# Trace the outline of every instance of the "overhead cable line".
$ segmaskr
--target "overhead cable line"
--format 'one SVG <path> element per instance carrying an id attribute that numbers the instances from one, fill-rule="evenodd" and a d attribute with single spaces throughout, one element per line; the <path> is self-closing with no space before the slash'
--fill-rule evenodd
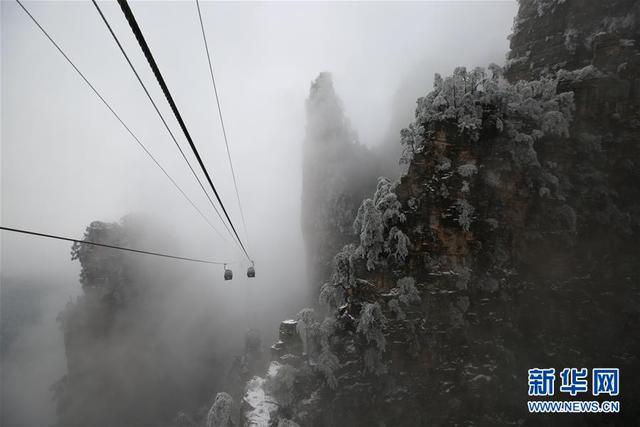
<path id="1" fill-rule="evenodd" d="M 248 230 L 246 224 L 244 213 L 241 202 L 235 173 L 231 157 L 230 152 L 227 134 L 224 122 L 216 83 L 213 70 L 212 61 L 209 49 L 201 11 L 200 7 L 199 0 L 196 0 L 196 3 L 201 30 L 208 62 L 209 69 L 214 93 L 220 120 L 221 126 L 226 147 L 227 154 L 233 179 L 234 187 L 246 237 L 248 240 Z"/>
<path id="2" fill-rule="evenodd" d="M 179 151 L 182 157 L 187 164 L 191 172 L 196 179 L 200 187 L 206 196 L 217 215 L 231 236 L 231 231 L 223 219 L 221 215 L 192 166 L 167 123 L 138 73 L 106 18 L 96 1 L 92 0 L 93 3 L 110 33 L 140 84 L 172 139 Z"/>
<path id="3" fill-rule="evenodd" d="M 35 18 L 25 7 L 20 0 L 15 0 L 25 12 L 65 59 L 74 69 L 77 73 L 91 89 L 94 93 L 103 103 L 149 157 L 171 182 L 174 186 L 182 195 L 194 208 L 213 230 L 223 239 L 224 237 L 188 196 L 164 168 L 155 158 L 147 148 L 133 132 L 94 86 L 79 69 L 74 63 Z"/>
<path id="4" fill-rule="evenodd" d="M 2 230 L 29 235 L 77 243 L 109 248 L 124 251 L 161 257 L 193 262 L 220 265 L 233 264 L 228 262 L 223 262 L 178 256 L 162 253 L 136 249 L 101 243 L 84 240 L 74 239 L 66 237 L 42 233 L 26 230 L 0 226 L 0 230 Z"/>
<path id="5" fill-rule="evenodd" d="M 178 109 L 163 77 L 137 22 L 126 0 L 118 0 L 118 2 L 154 74 L 163 91 L 166 98 L 197 160 L 210 186 L 232 229 L 234 234 L 244 253 L 249 261 L 251 259 L 225 207 L 197 149 L 182 117 Z"/>

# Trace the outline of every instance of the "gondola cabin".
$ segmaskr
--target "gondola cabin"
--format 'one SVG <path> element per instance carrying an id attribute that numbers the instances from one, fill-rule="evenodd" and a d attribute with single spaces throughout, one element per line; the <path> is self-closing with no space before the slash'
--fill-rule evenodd
<path id="1" fill-rule="evenodd" d="M 233 274 L 232 270 L 228 269 L 225 264 L 224 271 L 224 280 L 232 280 L 233 276 Z"/>
<path id="2" fill-rule="evenodd" d="M 247 277 L 252 278 L 256 277 L 255 276 L 255 270 L 254 266 L 249 266 L 247 270 Z"/>

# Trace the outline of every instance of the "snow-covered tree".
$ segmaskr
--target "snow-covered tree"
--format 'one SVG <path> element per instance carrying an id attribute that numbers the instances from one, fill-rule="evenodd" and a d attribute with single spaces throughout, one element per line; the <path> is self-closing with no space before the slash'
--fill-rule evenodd
<path id="1" fill-rule="evenodd" d="M 399 201 L 394 191 L 394 184 L 386 178 L 380 177 L 378 183 L 377 188 L 372 199 L 365 199 L 359 209 L 353 225 L 355 233 L 360 237 L 360 244 L 356 250 L 355 255 L 365 259 L 368 270 L 373 270 L 381 260 L 382 256 L 394 256 L 397 261 L 404 261 L 408 253 L 409 238 L 397 227 L 407 219 L 401 209 L 402 205 Z"/>
<path id="2" fill-rule="evenodd" d="M 233 398 L 227 393 L 221 392 L 216 395 L 214 402 L 207 415 L 206 427 L 231 427 L 234 425 L 232 417 L 233 405 Z"/>
<path id="3" fill-rule="evenodd" d="M 265 390 L 274 397 L 275 397 L 280 405 L 284 407 L 290 406 L 293 402 L 295 397 L 293 390 L 295 381 L 299 371 L 297 368 L 287 364 L 282 364 L 274 376 L 268 376 L 265 382 Z"/>
<path id="4" fill-rule="evenodd" d="M 366 199 L 359 208 L 353 228 L 359 232 L 360 241 L 360 245 L 357 250 L 357 254 L 366 260 L 367 268 L 370 270 L 374 269 L 377 261 L 384 248 L 384 225 L 382 219 L 382 212 L 379 211 L 372 199 Z"/>
<path id="5" fill-rule="evenodd" d="M 305 352 L 309 355 L 313 350 L 313 342 L 319 332 L 318 330 L 320 325 L 316 319 L 315 312 L 312 308 L 304 308 L 298 312 L 296 328 L 303 341 Z"/>
<path id="6" fill-rule="evenodd" d="M 320 304 L 327 306 L 330 309 L 334 309 L 340 306 L 344 301 L 344 293 L 342 288 L 332 282 L 325 282 L 321 287 L 318 300 L 319 300 Z"/>
<path id="7" fill-rule="evenodd" d="M 397 197 L 394 191 L 395 183 L 384 177 L 379 177 L 377 186 L 373 201 L 377 210 L 382 212 L 382 219 L 386 226 L 394 222 L 398 222 L 402 223 L 406 220 L 405 216 L 400 210 L 402 206 Z"/>
<path id="8" fill-rule="evenodd" d="M 324 376 L 328 384 L 331 389 L 335 389 L 337 387 L 338 383 L 337 379 L 335 375 L 335 371 L 339 368 L 339 360 L 337 356 L 330 350 L 329 346 L 325 346 L 322 350 L 318 357 L 316 364 L 317 368 Z"/>
<path id="9" fill-rule="evenodd" d="M 363 336 L 367 344 L 363 352 L 363 359 L 366 370 L 380 376 L 387 371 L 383 358 L 383 354 L 386 348 L 386 339 L 384 335 L 384 331 L 387 326 L 387 319 L 382 310 L 378 302 L 374 303 L 364 303 L 357 324 L 356 332 Z"/>
<path id="10" fill-rule="evenodd" d="M 387 324 L 387 320 L 378 302 L 374 303 L 367 303 L 363 304 L 361 313 L 357 323 L 357 332 L 363 335 L 368 343 L 373 343 L 382 352 L 384 352 L 386 347 L 386 339 L 383 332 Z"/>
<path id="11" fill-rule="evenodd" d="M 489 68 L 489 73 L 479 67 L 469 72 L 463 67 L 456 68 L 452 75 L 443 79 L 439 74 L 435 76 L 433 90 L 424 97 L 418 99 L 418 106 L 416 110 L 416 120 L 401 132 L 401 142 L 404 146 L 407 159 L 415 153 L 420 152 L 442 125 L 447 124 L 455 125 L 459 133 L 466 134 L 473 141 L 478 141 L 483 129 L 494 129 L 500 132 L 509 131 L 510 137 L 514 138 L 521 133 L 531 137 L 533 141 L 545 136 L 555 136 L 565 138 L 569 136 L 569 124 L 573 117 L 574 105 L 572 92 L 557 93 L 557 85 L 560 78 L 566 78 L 567 73 L 561 71 L 555 76 L 529 81 L 519 81 L 512 84 L 505 79 L 499 66 L 492 64 Z M 528 139 L 520 137 L 527 144 Z M 417 132 L 422 138 L 416 137 Z"/>
<path id="12" fill-rule="evenodd" d="M 423 126 L 412 122 L 407 128 L 401 130 L 401 144 L 403 145 L 403 149 L 400 161 L 401 164 L 407 164 L 415 153 L 422 151 L 425 144 L 425 130 Z"/>
<path id="13" fill-rule="evenodd" d="M 353 261 L 356 251 L 355 245 L 350 244 L 343 247 L 343 249 L 334 257 L 333 264 L 334 267 L 332 277 L 332 282 L 344 288 L 349 288 L 354 286 L 355 280 L 355 274 Z"/>
<path id="14" fill-rule="evenodd" d="M 402 232 L 398 227 L 395 226 L 390 229 L 386 245 L 387 252 L 394 257 L 399 261 L 404 261 L 408 254 L 408 246 L 410 245 L 410 241 L 407 235 Z"/>
<path id="15" fill-rule="evenodd" d="M 85 290 L 101 288 L 105 292 L 111 290 L 123 282 L 127 282 L 126 254 L 106 248 L 76 242 L 72 244 L 71 260 L 79 260 L 81 265 L 80 282 Z M 126 246 L 130 230 L 126 230 L 122 223 L 107 223 L 99 221 L 94 221 L 85 229 L 84 240 L 113 245 Z"/>

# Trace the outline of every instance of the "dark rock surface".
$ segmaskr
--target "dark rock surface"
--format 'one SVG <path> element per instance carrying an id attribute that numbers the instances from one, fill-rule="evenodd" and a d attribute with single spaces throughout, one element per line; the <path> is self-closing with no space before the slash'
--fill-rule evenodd
<path id="1" fill-rule="evenodd" d="M 616 72 L 618 66 L 637 54 L 637 44 L 639 40 L 639 23 L 640 3 L 631 0 L 586 1 L 578 0 L 521 0 L 519 11 L 514 21 L 513 33 L 511 37 L 511 50 L 508 55 L 508 73 L 511 80 L 539 78 L 542 74 L 561 69 L 576 70 L 592 64 L 604 71 Z"/>

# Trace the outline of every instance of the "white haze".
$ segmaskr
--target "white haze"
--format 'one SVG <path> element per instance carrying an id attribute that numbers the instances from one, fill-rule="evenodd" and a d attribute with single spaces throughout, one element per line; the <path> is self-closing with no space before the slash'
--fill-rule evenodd
<path id="1" fill-rule="evenodd" d="M 266 344 L 274 337 L 278 320 L 295 314 L 308 296 L 300 222 L 301 147 L 304 136 L 304 102 L 312 79 L 323 70 L 332 71 L 337 91 L 363 144 L 397 143 L 399 129 L 411 120 L 416 98 L 429 91 L 434 72 L 449 73 L 457 65 L 475 66 L 504 61 L 516 2 L 336 3 L 202 3 L 203 12 L 249 236 L 242 227 L 213 96 L 194 2 L 136 2 L 131 5 L 225 204 L 256 262 L 257 279 L 249 281 L 243 273 L 247 261 L 235 266 L 236 280 L 223 283 L 221 267 L 191 264 L 195 276 L 207 278 L 206 286 L 185 284 L 185 292 L 203 292 L 203 296 L 225 300 L 226 310 L 239 323 L 234 343 L 248 327 L 260 326 Z M 14 2 L 1 2 L 2 72 L 1 225 L 77 237 L 92 220 L 114 221 L 131 212 L 145 213 L 177 239 L 161 249 L 180 255 L 221 260 L 243 260 L 239 251 L 223 243 L 206 225 Z M 68 243 L 1 233 L 1 273 L 3 294 L 9 285 L 45 288 L 47 297 L 36 303 L 42 316 L 25 327 L 2 361 L 2 408 L 13 407 L 12 419 L 43 426 L 54 420 L 47 387 L 64 373 L 64 350 L 55 317 L 69 298 L 79 294 L 79 263 L 70 260 Z M 26 2 L 28 8 L 118 112 L 135 133 L 210 218 L 215 216 L 90 2 Z M 189 149 L 116 3 L 100 4 L 185 151 Z"/>

